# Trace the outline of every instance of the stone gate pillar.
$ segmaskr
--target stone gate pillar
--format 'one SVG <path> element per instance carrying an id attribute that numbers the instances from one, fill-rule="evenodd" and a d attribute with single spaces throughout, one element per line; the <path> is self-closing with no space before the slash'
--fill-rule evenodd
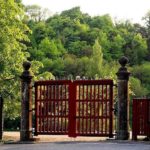
<path id="1" fill-rule="evenodd" d="M 20 139 L 22 141 L 27 141 L 32 139 L 32 87 L 31 83 L 32 79 L 33 76 L 32 76 L 30 71 L 29 71 L 31 64 L 28 62 L 24 62 L 23 65 L 24 70 L 21 76 L 20 75 L 21 81 L 21 94 L 22 98 L 21 103 L 21 122 Z"/>
<path id="2" fill-rule="evenodd" d="M 128 62 L 128 60 L 124 55 L 123 57 L 119 59 L 119 62 L 121 66 L 116 74 L 118 79 L 118 112 L 117 129 L 118 127 L 117 132 L 117 139 L 120 140 L 128 140 L 129 136 L 128 125 L 129 127 L 129 113 L 128 96 L 128 82 L 130 73 L 128 71 L 126 67 L 125 67 Z"/>

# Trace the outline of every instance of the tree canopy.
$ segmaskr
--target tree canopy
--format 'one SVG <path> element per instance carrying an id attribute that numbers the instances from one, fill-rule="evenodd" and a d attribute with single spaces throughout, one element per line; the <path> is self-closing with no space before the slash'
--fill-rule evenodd
<path id="1" fill-rule="evenodd" d="M 130 81 L 132 91 L 135 95 L 142 96 L 143 94 L 150 95 L 149 88 L 150 90 L 149 79 L 150 43 L 150 13 L 147 13 L 145 17 L 143 17 L 145 21 L 145 27 L 137 23 L 135 25 L 129 21 L 120 21 L 114 22 L 109 14 L 93 17 L 81 11 L 79 6 L 66 10 L 59 14 L 55 14 L 47 18 L 47 11 L 36 5 L 28 6 L 23 6 L 20 0 L 0 0 L 0 29 L 0 85 L 0 92 L 6 100 L 5 103 L 5 108 L 6 116 L 11 117 L 19 115 L 19 102 L 20 100 L 19 77 L 22 71 L 22 65 L 23 61 L 27 60 L 32 62 L 32 70 L 35 76 L 34 80 L 38 80 L 41 76 L 44 79 L 53 79 L 57 78 L 62 79 L 67 79 L 72 78 L 73 80 L 77 76 L 85 77 L 89 79 L 100 78 L 111 78 L 116 80 L 116 73 L 119 66 L 117 62 L 120 57 L 124 55 L 128 57 L 130 62 L 129 67 L 132 72 L 132 77 Z M 138 92 L 140 88 L 142 92 Z"/>

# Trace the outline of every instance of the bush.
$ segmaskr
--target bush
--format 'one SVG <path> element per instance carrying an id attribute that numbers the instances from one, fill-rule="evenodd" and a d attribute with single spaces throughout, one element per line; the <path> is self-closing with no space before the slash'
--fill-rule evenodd
<path id="1" fill-rule="evenodd" d="M 20 117 L 19 117 L 12 119 L 8 118 L 4 118 L 4 130 L 14 131 L 15 130 L 19 130 L 20 128 Z"/>

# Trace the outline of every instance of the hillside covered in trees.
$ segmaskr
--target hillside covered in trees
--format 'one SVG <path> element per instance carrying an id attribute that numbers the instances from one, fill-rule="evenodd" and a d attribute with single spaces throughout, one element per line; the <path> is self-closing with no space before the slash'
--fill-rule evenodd
<path id="1" fill-rule="evenodd" d="M 116 73 L 119 67 L 118 60 L 121 56 L 126 55 L 129 59 L 129 69 L 132 74 L 130 80 L 130 87 L 132 96 L 150 96 L 150 17 L 150 11 L 143 18 L 145 21 L 145 25 L 135 24 L 127 20 L 125 21 L 114 21 L 109 14 L 101 16 L 91 16 L 80 11 L 80 7 L 75 7 L 64 11 L 60 14 L 55 14 L 47 18 L 46 15 L 47 11 L 35 5 L 31 6 L 23 6 L 20 0 L 10 0 L 6 1 L 0 0 L 0 29 L 0 84 L 1 82 L 0 92 L 5 100 L 5 114 L 6 118 L 14 118 L 19 116 L 20 94 L 20 81 L 19 77 L 22 71 L 22 62 L 26 60 L 31 61 L 32 65 L 32 71 L 34 74 L 34 80 L 39 80 L 40 78 L 47 79 L 73 79 L 77 76 L 85 77 L 87 79 L 110 78 L 116 80 Z"/>
<path id="2" fill-rule="evenodd" d="M 100 78 L 111 78 L 116 79 L 116 73 L 119 66 L 117 61 L 120 57 L 124 55 L 129 58 L 129 66 L 132 73 L 131 82 L 130 80 L 133 93 L 138 96 L 149 95 L 150 85 L 150 80 L 147 78 L 150 74 L 149 68 L 150 70 L 150 39 L 149 34 L 150 26 L 149 22 L 150 20 L 150 16 L 148 13 L 145 17 L 145 26 L 138 24 L 132 24 L 129 20 L 122 22 L 120 21 L 114 22 L 111 17 L 107 14 L 102 16 L 98 16 L 92 17 L 87 14 L 82 13 L 79 7 L 76 7 L 69 10 L 64 11 L 60 14 L 56 14 L 52 16 L 45 20 L 38 14 L 43 14 L 41 9 L 37 6 L 27 6 L 26 9 L 28 15 L 27 24 L 32 32 L 29 36 L 31 42 L 27 44 L 27 50 L 30 54 L 29 60 L 31 61 L 35 60 L 41 63 L 43 67 L 40 67 L 39 71 L 37 75 L 43 74 L 43 78 L 48 79 L 54 77 L 59 79 L 64 78 L 71 78 L 75 79 L 75 76 L 85 77 L 89 79 Z M 36 14 L 32 12 L 37 12 L 41 12 Z"/>

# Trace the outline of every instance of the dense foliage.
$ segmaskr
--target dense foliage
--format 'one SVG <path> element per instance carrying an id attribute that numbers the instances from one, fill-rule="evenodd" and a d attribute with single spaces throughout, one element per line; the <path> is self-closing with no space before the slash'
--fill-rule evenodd
<path id="1" fill-rule="evenodd" d="M 107 14 L 102 16 L 98 16 L 92 17 L 87 14 L 81 12 L 79 7 L 76 7 L 69 10 L 64 11 L 60 14 L 56 14 L 52 16 L 45 20 L 39 21 L 35 21 L 37 17 L 31 19 L 31 17 L 26 21 L 28 25 L 32 31 L 32 35 L 30 37 L 31 42 L 28 46 L 28 50 L 31 55 L 30 56 L 29 60 L 35 60 L 43 63 L 43 68 L 40 68 L 39 73 L 48 72 L 52 73 L 56 78 L 71 78 L 75 79 L 76 76 L 86 77 L 91 79 L 98 78 L 111 78 L 116 79 L 116 73 L 119 66 L 118 65 L 117 61 L 120 57 L 124 55 L 128 57 L 130 62 L 129 64 L 132 74 L 130 87 L 133 95 L 141 96 L 150 94 L 149 90 L 150 88 L 149 82 L 147 77 L 149 73 L 148 68 L 149 68 L 150 54 L 149 37 L 150 21 L 150 14 L 148 13 L 144 18 L 145 22 L 145 26 L 138 24 L 133 24 L 128 20 L 123 22 L 119 21 L 113 22 L 112 18 Z M 30 16 L 32 16 L 29 11 L 26 13 Z M 140 75 L 139 77 L 138 72 Z"/>
<path id="2" fill-rule="evenodd" d="M 26 24 L 24 23 L 22 17 L 23 19 L 24 12 L 19 1 L 17 3 L 12 0 L 0 0 L 0 12 L 1 10 L 0 17 L 0 93 L 3 97 L 5 100 L 5 106 L 6 116 L 12 117 L 17 115 L 20 113 L 18 112 L 20 97 L 18 90 L 19 92 L 19 85 L 18 87 L 19 82 L 18 77 L 20 74 L 22 70 L 22 62 L 27 59 L 25 58 L 30 55 L 25 51 L 26 48 L 24 44 L 22 44 L 26 41 L 29 41 L 28 36 L 25 34 L 30 31 Z"/>
<path id="3" fill-rule="evenodd" d="M 0 11 L 1 9 L 0 18 L 0 64 L 0 92 L 5 100 L 5 114 L 7 118 L 13 118 L 19 115 L 20 101 L 19 76 L 22 71 L 22 61 L 27 60 L 32 61 L 32 66 L 35 77 L 34 79 L 37 80 L 41 78 L 48 79 L 56 78 L 61 79 L 63 78 L 68 79 L 75 79 L 76 76 L 79 76 L 90 79 L 109 78 L 116 80 L 116 73 L 119 67 L 117 60 L 124 55 L 128 57 L 130 62 L 129 64 L 129 68 L 132 73 L 132 76 L 130 80 L 130 86 L 132 95 L 141 96 L 150 96 L 150 78 L 149 80 L 150 72 L 150 13 L 147 13 L 143 19 L 145 20 L 145 25 L 143 26 L 139 24 L 134 24 L 127 20 L 123 22 L 121 21 L 114 22 L 108 14 L 101 16 L 96 16 L 92 17 L 89 15 L 82 12 L 79 7 L 75 7 L 69 10 L 64 11 L 60 14 L 53 15 L 47 18 L 47 11 L 35 5 L 31 6 L 23 6 L 19 0 L 0 0 Z"/>

